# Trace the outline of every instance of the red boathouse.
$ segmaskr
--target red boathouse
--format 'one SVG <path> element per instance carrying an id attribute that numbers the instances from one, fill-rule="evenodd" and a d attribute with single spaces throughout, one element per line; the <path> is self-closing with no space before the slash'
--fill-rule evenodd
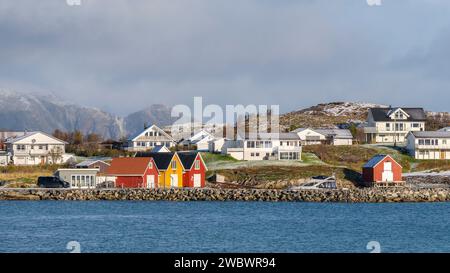
<path id="1" fill-rule="evenodd" d="M 158 188 L 158 180 L 159 172 L 153 159 L 154 158 L 148 157 L 137 158 L 133 157 L 125 157 L 123 158 L 114 158 L 111 163 L 111 166 L 108 168 L 107 175 L 116 177 L 115 186 L 119 188 Z"/>
<path id="2" fill-rule="evenodd" d="M 190 188 L 194 187 L 196 188 L 205 187 L 205 183 L 206 175 L 207 168 L 201 155 L 199 152 L 177 152 L 178 155 L 182 163 L 184 168 L 183 179 L 183 187 L 190 187 Z"/>
<path id="3" fill-rule="evenodd" d="M 363 167 L 363 180 L 366 184 L 377 185 L 388 185 L 403 184 L 402 177 L 402 166 L 397 162 L 389 155 L 376 155 L 366 163 Z"/>

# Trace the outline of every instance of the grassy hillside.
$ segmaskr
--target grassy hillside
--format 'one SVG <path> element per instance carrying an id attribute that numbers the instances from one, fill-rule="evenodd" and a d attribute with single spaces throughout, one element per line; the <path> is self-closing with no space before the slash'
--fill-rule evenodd
<path id="1" fill-rule="evenodd" d="M 16 166 L 10 165 L 6 167 L 0 167 L 0 181 L 7 182 L 7 187 L 11 188 L 18 187 L 24 188 L 31 187 L 35 187 L 39 176 L 51 176 L 57 169 L 61 167 L 60 165 L 55 165 L 33 166 Z"/>
<path id="2" fill-rule="evenodd" d="M 313 176 L 320 175 L 331 175 L 335 174 L 338 179 L 339 186 L 352 188 L 357 184 L 360 178 L 358 173 L 350 169 L 323 165 L 312 165 L 310 166 L 293 167 L 291 166 L 274 166 L 256 167 L 218 170 L 214 172 L 224 176 L 228 179 L 226 180 L 246 187 L 265 188 L 285 188 L 292 185 L 297 185 L 302 183 Z"/>
<path id="3" fill-rule="evenodd" d="M 412 158 L 403 154 L 399 151 L 391 148 L 380 146 L 359 145 L 347 146 L 336 146 L 314 145 L 309 146 L 304 146 L 302 151 L 315 154 L 319 159 L 328 164 L 336 166 L 343 166 L 357 171 L 361 171 L 362 166 L 375 155 L 380 154 L 389 154 L 403 166 L 405 171 L 409 171 L 411 168 L 411 164 Z"/>

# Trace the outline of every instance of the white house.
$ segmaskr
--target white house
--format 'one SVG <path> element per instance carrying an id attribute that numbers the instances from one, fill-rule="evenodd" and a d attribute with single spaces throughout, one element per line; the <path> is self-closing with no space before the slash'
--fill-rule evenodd
<path id="1" fill-rule="evenodd" d="M 6 142 L 7 152 L 8 153 L 10 162 L 15 165 L 28 165 L 51 164 L 61 164 L 65 162 L 65 148 L 66 142 L 42 132 L 30 132 L 23 135 L 8 139 Z"/>
<path id="2" fill-rule="evenodd" d="M 320 144 L 339 145 L 353 145 L 353 137 L 351 133 L 348 129 L 327 129 L 305 128 L 300 128 L 293 131 L 291 131 L 299 136 L 302 145 L 316 145 Z"/>
<path id="3" fill-rule="evenodd" d="M 176 143 L 172 136 L 167 133 L 155 125 L 152 125 L 146 129 L 142 132 L 133 137 L 129 140 L 127 150 L 132 151 L 144 151 L 152 149 L 156 146 L 160 145 L 168 147 L 168 148 L 173 147 L 177 144 Z"/>
<path id="4" fill-rule="evenodd" d="M 225 153 L 239 160 L 301 160 L 302 147 L 299 136 L 295 133 L 281 133 L 277 134 L 265 133 L 263 134 L 259 134 L 254 138 L 247 138 L 240 140 L 230 140 L 226 141 L 226 147 L 224 150 Z"/>
<path id="5" fill-rule="evenodd" d="M 0 151 L 0 166 L 7 166 L 8 164 L 8 156 L 6 152 Z"/>
<path id="6" fill-rule="evenodd" d="M 338 146 L 343 145 L 352 145 L 353 143 L 353 136 L 350 130 L 346 129 L 314 129 L 316 132 L 321 134 L 325 136 L 326 140 L 326 144 Z"/>
<path id="7" fill-rule="evenodd" d="M 324 143 L 326 141 L 326 137 L 324 134 L 320 133 L 313 129 L 309 128 L 299 128 L 291 132 L 295 133 L 299 136 L 302 145 L 316 145 Z"/>
<path id="8" fill-rule="evenodd" d="M 189 138 L 181 142 L 182 146 L 196 145 L 198 151 L 208 151 L 209 147 L 209 142 L 213 140 L 214 140 L 214 135 L 204 130 L 199 131 Z"/>
<path id="9" fill-rule="evenodd" d="M 231 145 L 235 145 L 233 141 L 227 138 L 221 137 L 217 137 L 219 138 L 215 138 L 207 143 L 209 148 L 208 147 L 209 152 L 214 153 L 222 153 L 226 154 L 226 149 Z"/>
<path id="10" fill-rule="evenodd" d="M 366 141 L 369 143 L 404 143 L 409 132 L 425 131 L 426 114 L 423 108 L 403 108 L 399 107 L 395 108 L 389 107 L 387 108 L 370 108 L 368 113 L 367 124 L 364 128 L 364 132 L 366 136 Z"/>
<path id="11" fill-rule="evenodd" d="M 447 160 L 450 160 L 450 132 L 446 131 L 423 131 L 421 132 L 412 132 L 408 134 L 407 139 L 407 149 L 410 155 L 417 159 Z"/>

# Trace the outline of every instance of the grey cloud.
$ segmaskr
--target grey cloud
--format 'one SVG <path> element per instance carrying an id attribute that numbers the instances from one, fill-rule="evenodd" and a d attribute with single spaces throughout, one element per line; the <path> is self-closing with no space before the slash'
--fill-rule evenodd
<path id="1" fill-rule="evenodd" d="M 69 7 L 61 0 L 36 1 L 30 0 L 5 0 L 0 3 L 0 87 L 13 87 L 55 92 L 69 100 L 121 114 L 132 112 L 153 103 L 175 104 L 192 102 L 192 96 L 202 95 L 208 103 L 224 104 L 253 103 L 280 104 L 283 112 L 318 102 L 338 100 L 370 101 L 388 104 L 423 105 L 438 110 L 444 110 L 444 103 L 422 98 L 423 88 L 432 94 L 448 99 L 450 95 L 442 91 L 448 84 L 448 79 L 435 79 L 406 64 L 427 62 L 428 71 L 449 71 L 444 60 L 446 52 L 445 46 L 434 48 L 433 41 L 445 40 L 445 33 L 436 29 L 449 27 L 448 14 L 450 3 L 436 0 L 420 5 L 415 0 L 393 1 L 384 0 L 381 7 L 371 8 L 362 0 L 273 1 L 263 0 L 230 1 L 226 0 L 157 0 L 84 0 L 81 7 Z M 431 52 L 418 58 L 414 51 Z M 424 34 L 418 37 L 417 30 Z"/>

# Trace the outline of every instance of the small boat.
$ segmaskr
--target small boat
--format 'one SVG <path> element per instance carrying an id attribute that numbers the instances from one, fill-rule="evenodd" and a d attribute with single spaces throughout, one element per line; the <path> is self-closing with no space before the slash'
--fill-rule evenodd
<path id="1" fill-rule="evenodd" d="M 335 176 L 334 175 L 332 176 L 316 176 L 312 177 L 310 181 L 304 183 L 298 186 L 294 186 L 289 189 L 292 190 L 322 190 L 337 189 L 337 185 Z"/>

